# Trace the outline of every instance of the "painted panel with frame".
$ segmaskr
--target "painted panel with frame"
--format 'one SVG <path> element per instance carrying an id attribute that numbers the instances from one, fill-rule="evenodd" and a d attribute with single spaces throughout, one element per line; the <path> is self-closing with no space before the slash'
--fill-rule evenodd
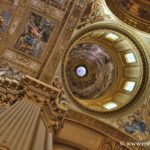
<path id="1" fill-rule="evenodd" d="M 32 12 L 31 12 L 28 18 L 25 26 L 23 31 L 16 42 L 14 47 L 18 50 L 24 53 L 33 57 L 38 58 L 42 55 L 43 52 L 46 48 L 48 44 L 49 39 L 54 29 L 54 22 L 49 19 L 47 19 L 44 17 L 36 13 Z"/>

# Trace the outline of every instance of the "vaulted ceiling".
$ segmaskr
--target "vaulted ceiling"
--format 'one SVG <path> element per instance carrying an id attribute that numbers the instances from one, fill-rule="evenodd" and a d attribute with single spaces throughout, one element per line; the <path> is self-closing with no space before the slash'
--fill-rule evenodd
<path id="1" fill-rule="evenodd" d="M 59 99 L 59 105 L 68 109 L 82 113 L 99 121 L 110 125 L 120 133 L 126 134 L 132 138 L 141 141 L 150 139 L 150 108 L 149 110 L 150 102 L 149 97 L 150 91 L 149 87 L 150 81 L 150 77 L 149 73 L 150 69 L 150 47 L 150 4 L 149 0 L 0 0 L 0 69 L 2 70 L 8 63 L 13 69 L 14 74 L 20 71 L 38 80 L 55 87 L 61 91 Z M 63 146 L 62 144 L 66 144 L 65 137 L 71 144 L 74 148 L 74 144 L 68 137 L 76 131 L 81 124 L 75 124 L 75 118 L 72 123 L 66 116 L 64 128 L 56 138 L 56 147 Z M 90 129 L 86 126 L 83 131 L 81 127 L 80 129 L 84 138 L 88 131 L 93 138 L 98 139 L 98 136 L 95 130 Z M 86 141 L 75 141 L 81 150 L 81 144 Z M 68 127 L 72 132 L 68 133 L 67 130 Z M 100 142 L 97 139 L 97 148 Z"/>

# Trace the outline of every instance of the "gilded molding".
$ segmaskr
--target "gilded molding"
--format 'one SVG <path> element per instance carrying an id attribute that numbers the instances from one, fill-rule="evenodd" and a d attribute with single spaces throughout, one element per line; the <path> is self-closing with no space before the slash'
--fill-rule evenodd
<path id="1" fill-rule="evenodd" d="M 115 150 L 122 149 L 120 150 L 127 149 L 136 149 L 136 150 L 141 148 L 142 147 L 138 147 L 130 146 L 132 147 L 125 145 L 120 145 L 120 141 L 129 142 L 136 142 L 133 138 L 117 129 L 107 124 L 96 119 L 90 117 L 86 115 L 80 113 L 73 110 L 69 110 L 66 114 L 64 122 L 74 125 L 75 124 L 84 128 L 87 128 L 93 132 L 93 131 L 100 134 L 102 138 L 102 139 L 99 146 L 99 150 L 103 148 L 104 149 L 110 147 Z M 56 137 L 56 143 L 58 138 L 61 144 L 61 141 L 63 140 L 59 139 L 59 134 L 57 139 Z M 68 142 L 69 144 L 69 141 Z"/>

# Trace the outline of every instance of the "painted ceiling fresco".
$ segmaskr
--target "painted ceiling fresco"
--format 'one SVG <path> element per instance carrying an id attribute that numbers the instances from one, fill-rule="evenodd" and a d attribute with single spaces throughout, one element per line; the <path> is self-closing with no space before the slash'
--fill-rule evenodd
<path id="1" fill-rule="evenodd" d="M 29 17 L 22 33 L 18 39 L 15 45 L 15 48 L 25 53 L 34 57 L 39 57 L 46 48 L 46 46 L 48 42 L 50 36 L 52 32 L 54 27 L 54 23 L 48 19 L 45 18 L 37 14 L 32 12 Z"/>
<path id="2" fill-rule="evenodd" d="M 118 19 L 135 28 L 145 32 L 150 33 L 150 1 L 148 0 L 105 0 L 107 5 L 110 10 Z"/>
<path id="3" fill-rule="evenodd" d="M 99 97 L 101 95 L 109 89 L 115 80 L 116 75 L 116 71 L 114 62 L 111 57 L 105 49 L 99 45 L 92 43 L 84 43 L 77 45 L 71 49 L 67 62 L 66 69 L 66 76 L 69 88 L 70 88 L 73 94 L 74 95 L 79 98 L 83 99 L 87 99 Z"/>
<path id="4" fill-rule="evenodd" d="M 131 15 L 135 17 L 137 17 L 146 21 L 150 21 L 150 0 L 149 2 L 149 6 L 148 4 L 144 5 L 145 4 L 141 5 L 141 1 L 140 0 L 136 1 L 138 0 L 117 0 L 118 6 L 125 11 Z M 148 3 L 148 0 L 147 1 Z"/>

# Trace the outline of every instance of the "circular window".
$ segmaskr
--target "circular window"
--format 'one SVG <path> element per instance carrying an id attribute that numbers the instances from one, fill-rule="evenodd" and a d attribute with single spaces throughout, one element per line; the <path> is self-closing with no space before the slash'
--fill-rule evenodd
<path id="1" fill-rule="evenodd" d="M 77 76 L 82 77 L 84 77 L 87 73 L 87 69 L 85 67 L 81 66 L 79 66 L 78 68 L 77 66 L 76 72 Z"/>

